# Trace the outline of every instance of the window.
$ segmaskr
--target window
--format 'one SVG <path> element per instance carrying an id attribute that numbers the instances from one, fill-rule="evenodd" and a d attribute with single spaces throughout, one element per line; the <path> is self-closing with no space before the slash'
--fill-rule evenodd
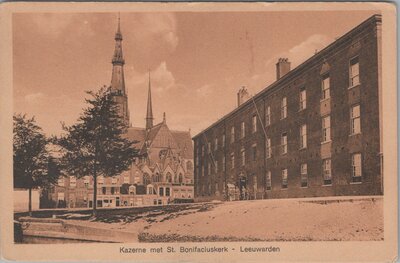
<path id="1" fill-rule="evenodd" d="M 307 128 L 306 124 L 302 124 L 304 125 L 301 125 L 300 130 L 300 149 L 306 148 L 307 146 Z"/>
<path id="2" fill-rule="evenodd" d="M 104 196 L 107 192 L 106 189 L 107 191 L 106 187 L 102 187 L 101 190 L 102 188 L 102 193 Z"/>
<path id="3" fill-rule="evenodd" d="M 350 115 L 351 121 L 351 134 L 356 134 L 361 133 L 360 116 L 360 105 L 356 105 L 356 106 L 351 107 L 351 111 Z"/>
<path id="4" fill-rule="evenodd" d="M 271 177 L 271 173 L 269 170 L 266 174 L 266 190 L 271 190 L 272 182 Z"/>
<path id="5" fill-rule="evenodd" d="M 322 118 L 322 142 L 327 142 L 331 140 L 330 125 L 330 117 L 329 115 Z"/>
<path id="6" fill-rule="evenodd" d="M 116 177 L 112 177 L 112 184 L 117 184 L 117 178 Z"/>
<path id="7" fill-rule="evenodd" d="M 301 179 L 301 187 L 307 187 L 308 185 L 308 178 L 307 169 L 307 165 L 308 164 L 304 163 L 303 164 L 302 163 L 300 167 Z"/>
<path id="8" fill-rule="evenodd" d="M 215 170 L 215 174 L 216 173 L 218 172 L 218 162 L 216 159 L 215 164 L 215 168 L 214 166 Z"/>
<path id="9" fill-rule="evenodd" d="M 331 185 L 332 183 L 331 166 L 331 159 L 324 159 L 323 162 L 323 171 L 324 185 Z"/>
<path id="10" fill-rule="evenodd" d="M 161 187 L 159 189 L 159 196 L 164 196 L 164 189 L 165 188 Z"/>
<path id="11" fill-rule="evenodd" d="M 180 173 L 178 177 L 178 181 L 181 185 L 183 182 L 183 175 Z"/>
<path id="12" fill-rule="evenodd" d="M 325 74 L 322 78 L 321 87 L 322 85 L 322 100 L 330 98 L 330 78 L 328 74 L 326 76 Z"/>
<path id="13" fill-rule="evenodd" d="M 207 152 L 210 153 L 211 151 L 211 142 L 208 142 L 207 147 Z"/>
<path id="14" fill-rule="evenodd" d="M 211 164 L 212 163 L 208 162 L 208 175 L 212 174 L 211 173 Z"/>
<path id="15" fill-rule="evenodd" d="M 215 152 L 218 148 L 218 138 L 215 138 L 214 146 L 214 150 Z"/>
<path id="16" fill-rule="evenodd" d="M 287 98 L 285 97 L 283 97 L 281 103 L 281 119 L 283 119 L 287 117 Z"/>
<path id="17" fill-rule="evenodd" d="M 223 134 L 222 137 L 222 147 L 225 147 L 225 134 Z"/>
<path id="18" fill-rule="evenodd" d="M 123 178 L 124 185 L 125 184 L 129 184 L 130 181 L 129 178 L 130 180 L 129 176 L 130 175 L 125 175 Z"/>
<path id="19" fill-rule="evenodd" d="M 253 144 L 252 147 L 252 160 L 255 161 L 256 161 L 257 157 L 257 148 L 256 144 Z"/>
<path id="20" fill-rule="evenodd" d="M 77 180 L 76 182 L 76 177 L 74 176 L 70 176 L 70 186 L 71 188 L 75 188 L 76 186 Z"/>
<path id="21" fill-rule="evenodd" d="M 243 147 L 241 150 L 241 162 L 242 166 L 244 166 L 246 161 L 245 158 L 246 158 L 245 155 L 245 150 Z"/>
<path id="22" fill-rule="evenodd" d="M 287 133 L 283 133 L 281 136 L 281 154 L 286 154 L 287 152 Z"/>
<path id="23" fill-rule="evenodd" d="M 88 188 L 90 183 L 90 179 L 89 176 L 84 176 L 84 184 L 86 188 Z"/>
<path id="24" fill-rule="evenodd" d="M 222 171 L 225 172 L 225 168 L 226 160 L 224 155 L 222 158 Z"/>
<path id="25" fill-rule="evenodd" d="M 266 158 L 270 158 L 271 156 L 271 140 L 270 138 L 266 138 Z"/>
<path id="26" fill-rule="evenodd" d="M 235 140 L 235 129 L 233 125 L 231 128 L 231 136 L 230 141 L 232 144 Z"/>
<path id="27" fill-rule="evenodd" d="M 150 177 L 148 173 L 144 173 L 143 176 L 143 185 L 147 186 L 151 182 Z"/>
<path id="28" fill-rule="evenodd" d="M 166 181 L 170 183 L 172 183 L 172 177 L 171 173 L 168 172 L 166 176 Z"/>
<path id="29" fill-rule="evenodd" d="M 299 109 L 300 111 L 306 109 L 306 89 L 304 88 L 303 87 L 300 91 L 300 95 L 299 99 L 300 99 Z"/>
<path id="30" fill-rule="evenodd" d="M 64 185 L 64 178 L 59 178 L 57 182 L 58 186 L 59 186 L 63 187 Z"/>
<path id="31" fill-rule="evenodd" d="M 271 123 L 271 117 L 270 106 L 268 106 L 266 107 L 265 122 L 265 126 L 269 126 Z"/>
<path id="32" fill-rule="evenodd" d="M 253 115 L 252 120 L 252 131 L 253 133 L 257 132 L 257 119 L 256 115 Z"/>
<path id="33" fill-rule="evenodd" d="M 283 169 L 281 172 L 282 178 L 282 188 L 285 189 L 288 187 L 288 173 L 287 169 Z"/>
<path id="34" fill-rule="evenodd" d="M 361 182 L 362 172 L 361 158 L 361 154 L 359 153 L 354 153 L 356 154 L 352 154 L 352 181 L 355 182 Z"/>
<path id="35" fill-rule="evenodd" d="M 245 122 L 242 122 L 241 125 L 241 138 L 244 138 L 245 136 Z"/>
<path id="36" fill-rule="evenodd" d="M 170 189 L 171 188 L 167 187 L 165 189 L 165 196 L 170 196 Z"/>
<path id="37" fill-rule="evenodd" d="M 57 200 L 60 201 L 64 201 L 65 200 L 65 196 L 64 192 L 58 192 L 57 195 Z"/>
<path id="38" fill-rule="evenodd" d="M 235 165 L 235 160 L 234 153 L 231 153 L 231 169 L 234 169 Z"/>
<path id="39" fill-rule="evenodd" d="M 353 87 L 359 84 L 360 84 L 359 73 L 359 61 L 358 57 L 357 57 L 350 60 L 350 87 Z"/>

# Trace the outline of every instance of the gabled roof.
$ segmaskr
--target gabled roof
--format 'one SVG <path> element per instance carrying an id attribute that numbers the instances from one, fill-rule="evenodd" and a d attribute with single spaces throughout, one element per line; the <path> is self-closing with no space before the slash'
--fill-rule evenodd
<path id="1" fill-rule="evenodd" d="M 193 159 L 193 146 L 191 136 L 189 131 L 171 131 L 176 142 L 177 142 L 178 146 L 181 151 L 181 156 L 186 159 Z"/>
<path id="2" fill-rule="evenodd" d="M 133 127 L 128 128 L 127 132 L 127 136 L 130 140 L 139 141 L 135 146 L 139 149 L 141 153 L 145 153 L 147 150 L 145 147 L 145 142 L 147 141 L 150 148 L 170 148 L 180 153 L 183 158 L 188 159 L 193 159 L 193 147 L 190 132 L 188 131 L 174 131 L 170 130 L 165 122 L 162 122 L 152 127 L 147 133 L 145 128 Z"/>

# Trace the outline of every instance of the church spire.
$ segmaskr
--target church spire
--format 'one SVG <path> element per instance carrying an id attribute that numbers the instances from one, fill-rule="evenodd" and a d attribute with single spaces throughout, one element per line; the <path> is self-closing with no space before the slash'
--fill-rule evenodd
<path id="1" fill-rule="evenodd" d="M 113 68 L 112 68 L 111 91 L 113 92 L 115 101 L 117 102 L 119 109 L 119 113 L 127 125 L 130 126 L 129 118 L 129 114 L 127 102 L 127 96 L 125 88 L 124 71 L 123 67 L 125 63 L 123 56 L 122 47 L 122 36 L 120 26 L 120 16 L 118 13 L 118 21 L 117 30 L 115 34 L 115 47 L 113 56 L 112 61 Z"/>
<path id="2" fill-rule="evenodd" d="M 149 70 L 148 88 L 148 97 L 147 106 L 146 123 L 146 129 L 151 129 L 153 126 L 153 119 L 152 107 L 151 90 L 151 81 L 150 72 Z"/>
<path id="3" fill-rule="evenodd" d="M 123 56 L 122 47 L 122 36 L 120 28 L 120 17 L 118 14 L 118 24 L 117 31 L 115 35 L 115 47 L 114 54 L 112 60 L 113 68 L 111 86 L 112 90 L 115 91 L 125 94 L 125 88 L 124 75 L 123 66 L 125 63 Z"/>

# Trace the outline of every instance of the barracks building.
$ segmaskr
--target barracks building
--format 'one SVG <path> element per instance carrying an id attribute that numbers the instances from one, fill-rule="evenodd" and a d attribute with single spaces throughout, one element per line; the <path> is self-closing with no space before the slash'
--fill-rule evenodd
<path id="1" fill-rule="evenodd" d="M 383 164 L 381 109 L 382 105 L 381 96 L 381 15 L 374 15 L 291 71 L 288 58 L 280 58 L 276 65 L 277 80 L 254 96 L 250 96 L 244 87 L 237 93 L 238 105 L 235 109 L 194 137 L 194 166 L 195 194 L 196 200 L 208 200 L 215 199 L 228 200 L 307 197 L 344 195 L 383 195 Z"/>

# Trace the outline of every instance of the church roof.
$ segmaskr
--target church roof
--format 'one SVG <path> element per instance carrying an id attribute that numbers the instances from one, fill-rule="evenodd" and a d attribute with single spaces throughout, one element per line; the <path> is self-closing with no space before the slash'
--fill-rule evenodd
<path id="1" fill-rule="evenodd" d="M 190 132 L 186 131 L 171 131 L 178 145 L 182 152 L 182 155 L 186 157 L 183 158 L 189 159 L 193 159 L 193 148 L 192 141 L 191 137 Z"/>
<path id="2" fill-rule="evenodd" d="M 151 148 L 169 148 L 178 150 L 183 158 L 188 159 L 193 159 L 193 148 L 192 143 L 191 136 L 189 131 L 173 131 L 169 129 L 165 122 L 162 122 L 152 127 L 147 133 L 145 128 L 136 127 L 132 127 L 128 128 L 127 135 L 130 140 L 137 141 L 136 147 L 140 149 L 142 153 L 146 151 L 144 143 L 147 141 Z"/>

